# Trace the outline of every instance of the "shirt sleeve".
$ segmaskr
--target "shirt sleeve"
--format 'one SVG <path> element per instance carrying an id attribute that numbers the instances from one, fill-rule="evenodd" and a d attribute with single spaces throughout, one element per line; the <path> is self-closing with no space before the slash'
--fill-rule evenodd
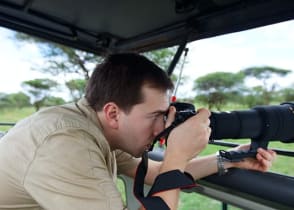
<path id="1" fill-rule="evenodd" d="M 74 129 L 59 131 L 48 137 L 37 150 L 34 158 L 31 163 L 24 180 L 24 187 L 30 194 L 44 209 L 53 210 L 77 209 L 98 210 L 118 210 L 125 209 L 121 196 L 117 189 L 113 178 L 108 169 L 105 156 L 95 143 L 93 137 L 81 130 Z"/>

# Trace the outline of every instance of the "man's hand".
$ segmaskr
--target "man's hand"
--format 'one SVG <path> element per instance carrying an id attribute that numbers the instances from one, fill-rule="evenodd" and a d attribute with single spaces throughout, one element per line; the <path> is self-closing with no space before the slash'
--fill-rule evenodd
<path id="1" fill-rule="evenodd" d="M 167 143 L 167 147 L 165 152 L 164 159 L 161 165 L 159 170 L 159 174 L 173 170 L 179 170 L 183 172 L 191 159 L 198 155 L 200 151 L 204 149 L 208 142 L 209 137 L 211 132 L 211 128 L 209 126 L 210 122 L 209 120 L 210 112 L 206 109 L 200 109 L 196 115 L 188 119 L 184 122 L 173 129 L 169 135 Z M 159 196 L 165 201 L 169 208 L 173 210 L 177 209 L 180 190 L 179 188 L 169 190 L 156 193 L 154 196 Z M 174 108 L 170 108 L 169 116 L 166 125 L 167 126 L 171 123 L 174 118 L 175 111 Z"/>
<path id="2" fill-rule="evenodd" d="M 168 139 L 166 153 L 167 157 L 172 158 L 174 163 L 179 162 L 187 162 L 196 156 L 204 149 L 208 142 L 209 137 L 211 132 L 211 128 L 209 127 L 210 121 L 209 119 L 210 113 L 207 109 L 199 109 L 196 115 L 191 117 L 181 124 L 172 130 L 170 134 Z M 167 122 L 167 127 L 171 123 L 174 118 L 169 115 Z M 171 109 L 170 113 L 174 114 L 175 110 Z"/>
<path id="3" fill-rule="evenodd" d="M 266 150 L 262 148 L 259 148 L 257 151 L 256 159 L 254 158 L 246 158 L 242 161 L 233 163 L 233 167 L 236 167 L 246 169 L 255 170 L 263 172 L 268 171 L 272 165 L 273 161 L 276 159 L 276 152 L 275 152 L 272 150 Z M 236 148 L 237 150 L 242 149 L 240 150 L 249 149 L 249 145 L 242 145 Z"/>

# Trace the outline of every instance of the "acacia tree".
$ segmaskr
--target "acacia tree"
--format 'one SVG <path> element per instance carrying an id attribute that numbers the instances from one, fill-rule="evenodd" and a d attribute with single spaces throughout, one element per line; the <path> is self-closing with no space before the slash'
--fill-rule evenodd
<path id="1" fill-rule="evenodd" d="M 173 48 L 168 48 L 157 50 L 146 52 L 142 54 L 147 57 L 152 61 L 161 67 L 162 69 L 167 70 L 173 57 L 176 51 L 176 48 L 172 47 Z"/>
<path id="2" fill-rule="evenodd" d="M 214 107 L 219 111 L 223 105 L 232 100 L 240 95 L 240 90 L 243 90 L 243 85 L 244 75 L 240 73 L 218 72 L 214 72 L 216 73 L 211 73 L 204 76 L 200 77 L 194 81 L 193 90 L 197 92 L 196 100 L 207 104 L 209 109 L 211 109 Z"/>
<path id="3" fill-rule="evenodd" d="M 59 44 L 52 42 L 39 38 L 22 33 L 15 33 L 14 38 L 19 41 L 31 42 L 37 44 L 39 48 L 41 53 L 46 60 L 48 64 L 47 66 L 37 69 L 46 73 L 49 73 L 53 75 L 57 75 L 63 73 L 76 73 L 82 75 L 85 80 L 88 80 L 91 72 L 96 64 L 101 62 L 103 58 L 92 53 L 87 52 L 79 50 Z M 177 49 L 174 47 L 162 49 L 142 53 L 147 57 L 165 70 L 168 67 L 176 50 Z"/>
<path id="4" fill-rule="evenodd" d="M 82 76 L 86 80 L 88 80 L 91 72 L 97 63 L 101 62 L 102 58 L 94 54 L 72 48 L 59 44 L 52 42 L 39 38 L 34 37 L 23 33 L 15 33 L 14 38 L 19 41 L 29 42 L 37 44 L 40 51 L 45 60 L 47 65 L 43 66 L 39 66 L 33 69 L 46 73 L 48 73 L 55 76 L 61 74 L 77 74 Z"/>
<path id="5" fill-rule="evenodd" d="M 78 74 L 81 78 L 68 81 L 65 81 L 65 85 L 69 90 L 71 94 L 72 99 L 76 100 L 84 94 L 84 88 L 89 78 L 91 73 L 96 65 L 102 61 L 102 57 L 100 57 L 94 54 L 82 51 L 59 44 L 51 42 L 25 34 L 21 33 L 15 33 L 13 37 L 19 41 L 26 42 L 31 42 L 36 44 L 40 50 L 41 54 L 44 58 L 47 65 L 43 66 L 37 66 L 33 69 L 55 76 L 62 74 L 66 75 L 71 74 Z M 168 48 L 144 53 L 142 53 L 146 56 L 151 60 L 166 70 L 175 52 L 176 48 Z"/>
<path id="6" fill-rule="evenodd" d="M 291 73 L 291 70 L 289 70 L 278 68 L 268 66 L 265 66 L 261 67 L 252 67 L 239 71 L 244 74 L 246 79 L 248 79 L 253 78 L 258 80 L 263 84 L 261 85 L 252 87 L 254 91 L 259 90 L 259 94 L 260 100 L 259 98 L 260 103 L 264 104 L 266 105 L 270 103 L 273 99 L 274 94 L 273 93 L 277 91 L 278 84 L 277 83 L 276 77 L 283 77 Z"/>
<path id="7" fill-rule="evenodd" d="M 50 96 L 51 91 L 52 89 L 57 87 L 58 85 L 58 83 L 52 80 L 48 79 L 36 79 L 32 80 L 24 81 L 22 84 L 23 88 L 24 88 L 31 99 L 31 101 L 37 112 L 45 102 Z"/>
<path id="8" fill-rule="evenodd" d="M 31 105 L 29 96 L 28 96 L 22 92 L 20 92 L 16 93 L 6 94 L 0 93 L 0 108 L 4 108 L 11 107 L 21 108 L 26 107 Z"/>
<path id="9" fill-rule="evenodd" d="M 86 80 L 82 79 L 74 79 L 72 80 L 71 80 L 67 82 L 66 83 L 67 88 L 70 90 L 70 93 L 73 100 L 76 101 L 84 95 L 86 84 Z"/>
<path id="10" fill-rule="evenodd" d="M 285 88 L 281 90 L 278 93 L 278 94 L 282 101 L 294 101 L 294 89 L 292 88 Z M 294 87 L 294 84 L 292 84 L 292 87 Z"/>

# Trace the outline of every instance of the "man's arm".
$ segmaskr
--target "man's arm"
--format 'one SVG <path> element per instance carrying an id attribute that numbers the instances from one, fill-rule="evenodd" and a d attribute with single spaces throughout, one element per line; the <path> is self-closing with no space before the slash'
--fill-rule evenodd
<path id="1" fill-rule="evenodd" d="M 261 148 L 260 148 L 256 157 L 256 159 L 254 158 L 247 158 L 242 161 L 238 162 L 224 162 L 224 168 L 227 169 L 235 167 L 233 168 L 240 168 L 244 169 L 255 170 L 263 172 L 268 171 L 272 164 L 276 156 L 275 152 L 271 150 L 265 150 Z M 191 174 L 194 178 L 196 180 L 213 174 L 218 172 L 217 163 L 217 157 L 214 153 L 214 155 L 210 155 L 193 159 L 188 165 L 185 170 Z M 243 145 L 242 148 L 247 147 L 249 146 L 247 145 Z"/>
<path id="2" fill-rule="evenodd" d="M 274 151 L 270 150 L 259 149 L 258 152 L 257 159 L 248 158 L 243 161 L 239 162 L 225 162 L 224 165 L 225 168 L 228 169 L 233 167 L 261 171 L 268 171 L 272 164 L 276 156 L 276 154 Z M 195 180 L 211 175 L 218 172 L 217 165 L 217 158 L 215 154 L 206 156 L 198 157 L 191 160 L 185 169 L 188 172 L 193 176 Z M 148 171 L 146 176 L 145 183 L 149 185 L 152 185 L 156 176 L 158 176 L 161 165 L 161 162 L 157 161 L 149 160 L 149 164 Z M 135 177 L 136 169 L 135 169 L 128 171 L 127 175 L 131 177 Z M 243 148 L 248 146 L 244 145 Z"/>
<path id="3" fill-rule="evenodd" d="M 267 171 L 270 167 L 276 155 L 273 151 L 269 150 L 267 151 L 262 149 L 258 149 L 258 154 L 256 159 L 252 158 L 249 158 L 243 161 L 237 163 L 225 162 L 224 167 L 227 168 L 236 167 L 240 168 L 256 170 L 261 171 Z M 192 159 L 184 170 L 191 174 L 195 180 L 215 173 L 218 171 L 217 166 L 217 159 L 216 155 L 211 155 Z M 146 184 L 152 185 L 154 180 L 157 175 L 161 173 L 161 169 L 165 167 L 163 162 L 163 166 L 161 165 L 162 163 L 157 161 L 149 160 L 148 172 L 145 180 Z M 178 201 L 177 200 L 180 190 L 178 189 L 175 191 L 167 191 L 161 194 L 162 195 L 156 194 L 165 200 L 165 202 L 170 204 L 173 206 L 177 206 Z M 249 145 L 244 145 L 241 149 L 248 146 Z M 168 200 L 172 198 L 174 200 Z M 139 209 L 143 210 L 144 208 Z"/>
<path id="4" fill-rule="evenodd" d="M 150 163 L 148 170 L 147 177 L 145 181 L 148 183 L 153 183 L 158 174 L 168 173 L 171 171 L 175 170 L 179 171 L 183 173 L 188 164 L 191 159 L 199 154 L 204 148 L 207 145 L 211 130 L 208 126 L 210 122 L 209 121 L 209 117 L 210 113 L 207 109 L 199 110 L 198 114 L 190 118 L 184 123 L 175 128 L 169 135 L 169 140 L 167 148 L 165 152 L 164 158 L 161 164 L 153 162 Z M 176 188 L 177 189 L 163 190 L 151 196 L 158 196 L 168 205 L 170 209 L 177 209 L 178 202 L 180 189 Z M 198 129 L 193 129 L 196 127 Z"/>

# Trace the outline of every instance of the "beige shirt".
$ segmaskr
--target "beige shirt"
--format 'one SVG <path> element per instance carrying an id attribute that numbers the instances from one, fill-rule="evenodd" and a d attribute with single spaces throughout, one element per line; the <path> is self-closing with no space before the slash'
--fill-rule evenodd
<path id="1" fill-rule="evenodd" d="M 81 99 L 77 104 L 69 104 L 45 109 L 21 121 L 8 132 L 5 136 L 0 139 L 0 209 L 43 209 L 62 210 L 85 209 L 113 210 L 124 209 L 121 196 L 116 187 L 116 173 L 123 173 L 128 170 L 137 166 L 139 160 L 123 152 L 119 151 L 112 152 L 101 130 L 102 130 L 96 114 L 88 105 L 85 99 Z"/>

